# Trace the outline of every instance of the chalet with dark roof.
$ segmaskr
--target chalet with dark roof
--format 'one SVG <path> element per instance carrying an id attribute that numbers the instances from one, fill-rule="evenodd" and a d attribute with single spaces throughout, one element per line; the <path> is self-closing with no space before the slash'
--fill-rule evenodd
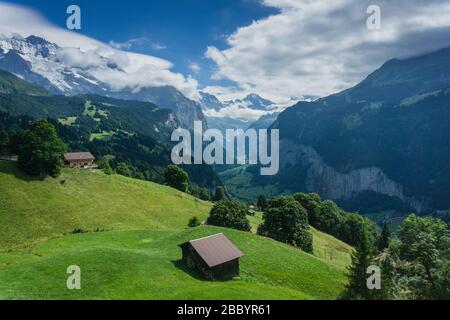
<path id="1" fill-rule="evenodd" d="M 197 269 L 207 280 L 229 280 L 239 276 L 239 260 L 244 254 L 223 234 L 221 233 L 216 235 L 189 241 L 179 246 L 182 249 L 183 261 L 190 269 Z"/>

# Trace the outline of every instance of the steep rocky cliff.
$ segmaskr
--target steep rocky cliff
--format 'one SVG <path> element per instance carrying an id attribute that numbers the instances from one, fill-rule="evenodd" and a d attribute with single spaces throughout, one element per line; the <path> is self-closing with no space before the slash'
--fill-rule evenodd
<path id="1" fill-rule="evenodd" d="M 304 179 L 305 191 L 319 193 L 322 197 L 335 200 L 343 200 L 348 199 L 362 192 L 370 191 L 392 197 L 396 197 L 408 204 L 418 212 L 422 212 L 428 208 L 426 201 L 412 197 L 408 197 L 404 193 L 402 185 L 392 180 L 378 167 L 371 167 L 354 170 L 346 173 L 339 172 L 332 167 L 326 164 L 322 157 L 312 148 L 302 145 L 297 145 L 291 141 L 284 139 L 281 143 L 282 154 L 280 155 L 281 163 L 281 169 L 285 170 L 293 166 L 305 172 Z"/>

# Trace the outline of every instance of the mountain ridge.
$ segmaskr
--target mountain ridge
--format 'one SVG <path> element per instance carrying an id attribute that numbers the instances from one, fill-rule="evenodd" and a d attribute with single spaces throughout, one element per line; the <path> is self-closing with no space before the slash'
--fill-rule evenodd
<path id="1" fill-rule="evenodd" d="M 9 38 L 0 35 L 0 69 L 10 72 L 29 82 L 39 85 L 54 94 L 62 95 L 95 94 L 125 100 L 137 100 L 154 103 L 163 108 L 167 108 L 175 112 L 185 128 L 192 129 L 194 120 L 203 121 L 206 127 L 206 121 L 200 106 L 198 103 L 185 97 L 181 92 L 173 87 L 160 85 L 152 87 L 126 87 L 120 90 L 115 90 L 107 84 L 96 78 L 96 74 L 110 70 L 115 70 L 126 75 L 124 70 L 118 68 L 114 61 L 101 55 L 98 62 L 94 57 L 91 62 L 88 58 L 78 60 L 74 58 L 72 52 L 76 48 L 63 48 L 40 37 L 32 35 L 26 38 L 16 36 Z"/>
<path id="2" fill-rule="evenodd" d="M 300 102 L 282 112 L 270 128 L 280 130 L 280 151 L 281 169 L 278 175 L 270 178 L 257 176 L 255 167 L 246 168 L 246 188 L 257 190 L 271 190 L 271 195 L 298 192 L 316 192 L 335 201 L 348 201 L 368 192 L 394 198 L 381 206 L 388 211 L 400 200 L 420 214 L 450 209 L 450 199 L 446 196 L 450 191 L 450 141 L 444 137 L 450 137 L 450 49 L 446 48 L 432 53 L 401 60 L 397 59 L 389 60 L 360 83 L 344 91 L 310 102 Z M 358 206 L 346 208 L 355 211 L 360 211 Z M 308 148 L 310 156 L 305 157 L 304 148 Z M 259 195 L 253 194 L 254 200 Z"/>

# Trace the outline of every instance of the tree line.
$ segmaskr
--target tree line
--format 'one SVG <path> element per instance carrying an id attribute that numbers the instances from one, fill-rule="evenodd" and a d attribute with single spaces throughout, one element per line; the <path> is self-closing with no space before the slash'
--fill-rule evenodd
<path id="1" fill-rule="evenodd" d="M 419 217 L 413 214 L 407 217 L 397 230 L 396 234 L 392 234 L 386 223 L 381 230 L 373 221 L 356 213 L 347 213 L 332 201 L 328 200 L 322 201 L 317 194 L 298 193 L 293 196 L 274 197 L 269 199 L 263 196 L 258 197 L 257 208 L 263 212 L 263 222 L 258 228 L 258 234 L 296 247 L 308 253 L 313 253 L 312 236 L 309 230 L 309 226 L 332 235 L 354 247 L 348 272 L 348 283 L 340 298 L 346 300 L 390 300 L 394 299 L 409 300 L 450 299 L 450 241 L 447 224 L 442 220 L 431 217 Z M 250 232 L 247 207 L 238 201 L 224 200 L 214 205 L 207 222 L 210 224 Z M 370 267 L 377 267 L 380 271 L 380 289 L 372 289 L 368 284 Z"/>

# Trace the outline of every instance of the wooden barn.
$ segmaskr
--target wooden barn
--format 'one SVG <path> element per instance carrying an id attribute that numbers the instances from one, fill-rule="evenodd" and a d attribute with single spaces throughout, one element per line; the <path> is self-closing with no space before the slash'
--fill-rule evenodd
<path id="1" fill-rule="evenodd" d="M 189 241 L 180 245 L 183 257 L 182 258 L 183 262 L 191 269 L 196 269 L 201 272 L 204 277 L 209 280 L 229 280 L 239 276 L 239 260 L 244 254 L 237 248 L 233 244 L 223 233 L 203 238 Z"/>

